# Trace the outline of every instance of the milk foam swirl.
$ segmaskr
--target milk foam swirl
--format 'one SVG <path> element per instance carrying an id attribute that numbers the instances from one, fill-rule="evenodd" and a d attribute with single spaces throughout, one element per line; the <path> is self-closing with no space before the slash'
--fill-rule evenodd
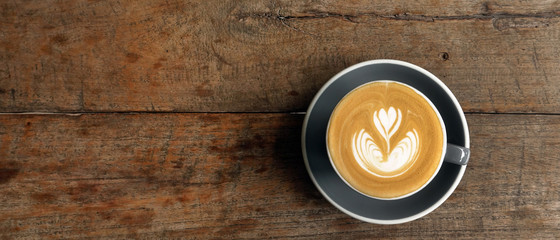
<path id="1" fill-rule="evenodd" d="M 380 144 L 376 143 L 371 135 L 363 129 L 353 135 L 352 150 L 354 157 L 358 164 L 365 170 L 370 173 L 380 177 L 395 177 L 400 175 L 407 171 L 411 163 L 417 158 L 418 152 L 419 139 L 417 131 L 413 129 L 405 134 L 405 137 L 398 142 L 394 147 L 391 147 L 390 140 L 401 126 L 402 120 L 402 115 L 401 110 L 390 107 L 388 111 L 383 108 L 373 113 L 373 123 L 376 129 L 378 134 L 385 140 L 385 146 L 382 150 Z M 399 170 L 407 165 L 409 165 L 406 169 Z"/>

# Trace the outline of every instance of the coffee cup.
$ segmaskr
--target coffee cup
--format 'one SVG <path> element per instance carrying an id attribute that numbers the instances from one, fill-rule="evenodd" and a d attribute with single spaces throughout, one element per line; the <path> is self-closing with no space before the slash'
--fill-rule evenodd
<path id="1" fill-rule="evenodd" d="M 440 113 L 431 101 L 422 92 L 407 84 L 391 80 L 377 80 L 360 85 L 345 95 L 337 104 L 329 119 L 326 136 L 326 143 L 329 159 L 338 176 L 349 186 L 356 191 L 368 197 L 386 200 L 394 200 L 407 197 L 421 190 L 430 183 L 437 174 L 444 161 L 455 164 L 466 165 L 470 154 L 470 149 L 453 144 L 447 143 L 447 135 L 445 125 Z"/>

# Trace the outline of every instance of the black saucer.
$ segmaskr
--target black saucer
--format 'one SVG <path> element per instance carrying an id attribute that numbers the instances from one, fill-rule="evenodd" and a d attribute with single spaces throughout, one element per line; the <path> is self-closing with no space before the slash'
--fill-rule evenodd
<path id="1" fill-rule="evenodd" d="M 413 64 L 394 60 L 373 60 L 351 66 L 335 76 L 324 85 L 312 101 L 305 117 L 302 134 L 302 149 L 307 169 L 314 183 L 324 197 L 340 210 L 357 219 L 368 222 L 382 224 L 394 224 L 408 222 L 424 216 L 437 208 L 449 197 L 459 183 L 467 167 L 444 162 L 436 177 L 422 190 L 408 197 L 396 200 L 379 200 L 362 195 L 351 188 L 338 176 L 331 164 L 327 154 L 326 141 L 326 129 L 331 113 L 338 102 L 349 92 L 359 86 L 368 82 L 383 80 L 390 80 L 405 83 L 420 91 L 431 100 L 441 114 L 446 127 L 448 142 L 461 146 L 469 147 L 469 139 L 467 123 L 459 103 L 451 92 L 437 77 L 425 70 Z"/>

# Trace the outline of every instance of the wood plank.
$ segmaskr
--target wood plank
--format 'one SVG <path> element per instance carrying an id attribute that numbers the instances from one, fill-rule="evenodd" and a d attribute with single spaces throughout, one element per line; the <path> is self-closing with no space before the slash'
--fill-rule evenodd
<path id="1" fill-rule="evenodd" d="M 57 115 L 0 115 L 0 238 L 93 237 L 129 238 L 134 237 L 151 238 L 174 237 L 205 238 L 215 237 L 232 238 L 363 238 L 464 238 L 539 239 L 560 237 L 560 163 L 560 116 L 542 115 L 537 116 L 492 114 L 468 114 L 472 141 L 472 157 L 463 180 L 454 194 L 436 211 L 418 220 L 401 225 L 383 226 L 364 223 L 347 216 L 329 204 L 314 187 L 305 170 L 300 150 L 300 130 L 303 116 L 284 114 L 101 114 Z"/>
<path id="2" fill-rule="evenodd" d="M 390 58 L 409 61 L 436 73 L 455 93 L 466 112 L 529 112 L 560 113 L 560 107 L 560 47 L 560 1 L 450 1 L 446 3 L 430 1 L 350 1 L 160 1 L 138 0 L 65 2 L 50 0 L 46 1 L 5 1 L 1 3 L 0 26 L 0 112 L 37 111 L 57 112 L 120 111 L 184 111 L 191 112 L 255 111 L 268 112 L 304 110 L 319 87 L 337 72 L 350 65 L 369 59 Z"/>

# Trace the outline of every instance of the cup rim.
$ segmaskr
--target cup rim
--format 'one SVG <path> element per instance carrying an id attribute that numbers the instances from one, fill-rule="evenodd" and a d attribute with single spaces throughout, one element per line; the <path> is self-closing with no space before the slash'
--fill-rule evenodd
<path id="1" fill-rule="evenodd" d="M 444 161 L 444 159 L 447 149 L 447 133 L 445 124 L 441 115 L 431 100 L 420 91 L 413 87 L 405 83 L 393 80 L 375 80 L 360 85 L 356 87 L 344 95 L 344 97 L 338 102 L 333 110 L 330 115 L 326 130 L 327 132 L 325 138 L 327 149 L 327 153 L 330 162 L 333 168 L 337 174 L 342 180 L 345 183 L 351 188 L 364 196 L 376 199 L 383 200 L 396 200 L 405 198 L 410 196 L 420 191 L 428 185 L 435 177 L 439 172 Z M 426 101 L 428 102 L 430 106 L 435 112 L 440 123 L 440 127 L 442 128 L 443 136 L 442 153 L 438 163 L 438 166 L 434 172 L 427 181 L 420 187 L 412 192 L 406 194 L 401 196 L 389 198 L 384 198 L 372 196 L 365 193 L 357 189 L 348 182 L 340 173 L 334 163 L 328 145 L 328 130 L 330 126 L 332 118 L 332 115 L 342 100 L 358 89 L 367 85 L 380 82 L 386 82 L 399 84 L 409 88 L 416 92 L 419 95 Z"/>
<path id="2" fill-rule="evenodd" d="M 389 59 L 378 59 L 374 60 L 370 60 L 355 64 L 343 70 L 331 78 L 321 87 L 312 100 L 307 110 L 303 123 L 301 140 L 304 163 L 308 173 L 314 185 L 325 198 L 329 202 L 338 209 L 344 213 L 356 219 L 366 222 L 385 225 L 406 223 L 422 217 L 433 211 L 446 201 L 458 186 L 466 170 L 466 166 L 461 166 L 460 170 L 455 180 L 447 191 L 439 200 L 429 207 L 420 212 L 410 216 L 398 219 L 385 220 L 365 217 L 354 213 L 344 208 L 335 201 L 323 190 L 314 176 L 311 170 L 307 154 L 306 137 L 306 133 L 311 111 L 315 106 L 317 102 L 326 89 L 334 82 L 343 75 L 353 70 L 364 66 L 376 64 L 392 64 L 410 68 L 415 70 L 427 76 L 440 86 L 443 91 L 448 95 L 456 109 L 460 112 L 461 123 L 464 127 L 463 131 L 464 133 L 465 147 L 470 148 L 470 137 L 467 122 L 461 107 L 457 99 L 445 84 L 441 80 L 431 73 L 424 69 L 414 64 L 399 60 Z"/>

